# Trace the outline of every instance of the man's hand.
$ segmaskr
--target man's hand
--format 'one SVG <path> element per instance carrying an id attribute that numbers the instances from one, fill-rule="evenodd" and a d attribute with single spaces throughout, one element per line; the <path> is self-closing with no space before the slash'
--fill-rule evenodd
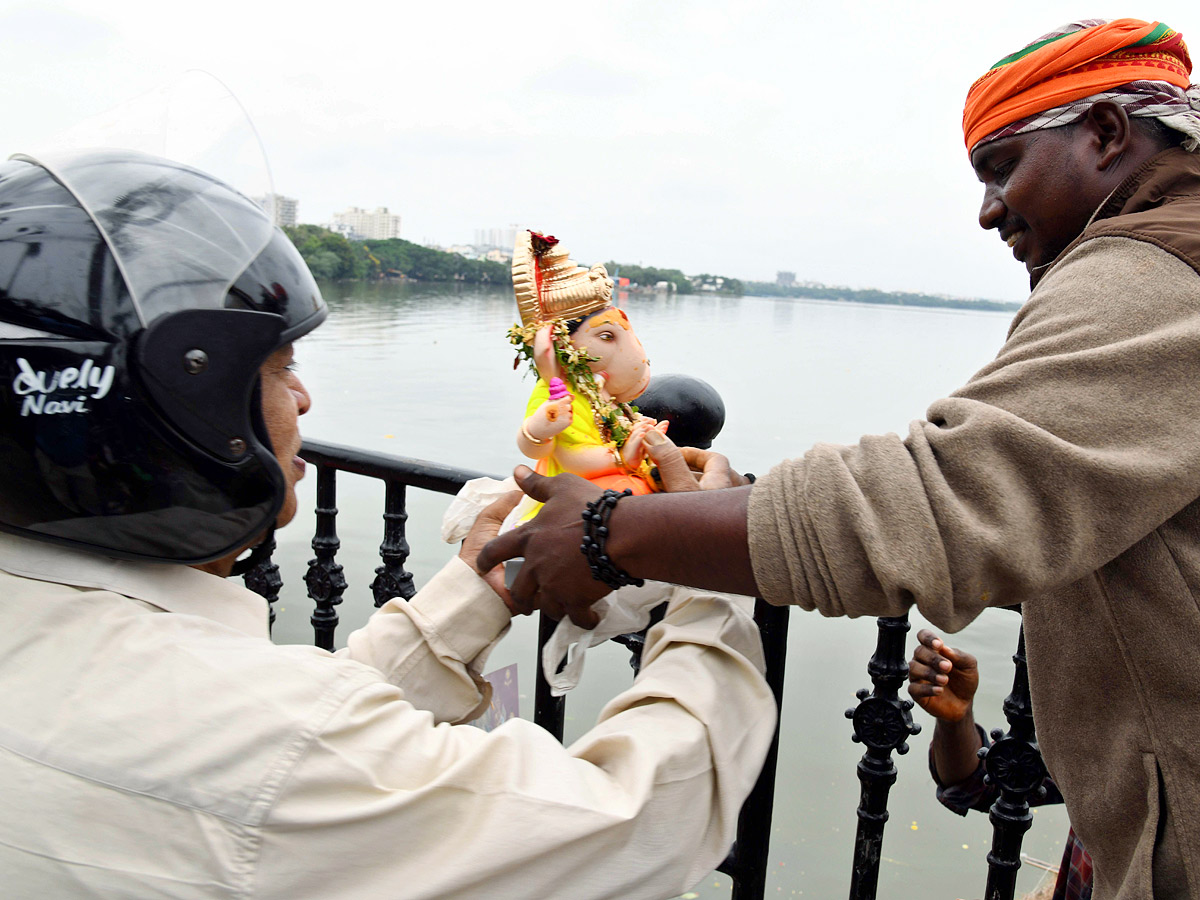
<path id="1" fill-rule="evenodd" d="M 667 435 L 650 432 L 645 437 L 647 454 L 658 468 L 664 490 L 668 492 L 680 492 L 717 489 L 740 486 L 748 483 L 744 477 L 733 471 L 726 457 L 712 451 L 686 447 L 681 448 L 674 444 Z"/>
<path id="2" fill-rule="evenodd" d="M 909 694 L 928 713 L 943 722 L 952 723 L 960 722 L 971 712 L 979 678 L 976 658 L 968 653 L 950 648 L 932 631 L 923 628 L 917 636 L 919 642 L 909 666 Z"/>
<path id="3" fill-rule="evenodd" d="M 510 608 L 523 615 L 540 608 L 556 619 L 566 615 L 576 624 L 585 629 L 595 628 L 600 619 L 590 606 L 611 589 L 594 579 L 580 549 L 583 533 L 582 514 L 587 504 L 601 495 L 602 491 L 592 483 L 575 475 L 565 474 L 550 478 L 536 474 L 526 466 L 517 466 L 513 475 L 524 493 L 545 504 L 531 521 L 489 542 L 478 555 L 476 570 L 489 571 L 507 559 L 526 557 L 512 588 Z M 563 603 L 561 597 L 572 598 Z"/>
<path id="4" fill-rule="evenodd" d="M 482 548 L 496 536 L 505 518 L 516 506 L 522 497 L 521 491 L 512 491 L 495 501 L 482 511 L 461 544 L 459 556 L 469 566 L 497 593 L 513 613 L 516 614 L 510 593 L 505 585 L 504 569 L 501 565 L 481 569 L 477 564 L 477 558 Z"/>

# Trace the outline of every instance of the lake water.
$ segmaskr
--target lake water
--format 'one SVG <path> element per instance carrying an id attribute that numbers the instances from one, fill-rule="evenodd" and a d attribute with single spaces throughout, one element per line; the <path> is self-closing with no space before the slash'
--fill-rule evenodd
<path id="1" fill-rule="evenodd" d="M 740 471 L 761 473 L 819 441 L 848 443 L 867 433 L 898 432 L 995 355 L 1006 335 L 1010 314 L 745 297 L 633 295 L 621 300 L 648 351 L 654 373 L 684 373 L 704 378 L 722 394 L 727 408 L 727 425 L 715 445 Z M 511 366 L 515 354 L 504 333 L 517 316 L 511 292 L 449 285 L 365 284 L 326 286 L 331 313 L 327 323 L 296 346 L 301 376 L 313 396 L 313 409 L 301 422 L 303 433 L 314 438 L 506 475 L 520 461 L 514 438 L 533 382 Z M 865 668 L 877 638 L 874 619 L 827 619 L 795 609 L 792 619 L 767 896 L 833 898 L 848 895 L 859 789 L 855 768 L 863 749 L 850 741 L 851 725 L 844 715 L 857 689 L 871 685 Z M 925 761 L 933 721 L 916 709 L 925 732 L 910 740 L 911 752 L 896 759 L 900 777 L 891 793 L 879 898 L 966 898 L 982 896 L 991 831 L 985 814 L 957 817 L 937 804 Z M 372 610 L 369 588 L 382 535 L 382 486 L 368 478 L 339 477 L 339 557 L 350 585 L 340 612 L 339 644 Z M 1011 685 L 1018 621 L 1013 613 L 993 609 L 950 641 L 979 657 L 983 683 L 976 700 L 977 717 L 988 730 L 1005 725 L 1000 706 Z M 276 640 L 310 642 L 309 605 L 300 581 L 311 552 L 315 477 L 300 484 L 302 514 L 280 535 L 277 557 L 287 582 L 279 605 Z M 604 703 L 631 679 L 625 648 L 610 644 L 590 652 L 582 684 L 567 698 L 567 742 L 587 730 Z M 440 518 L 450 498 L 413 489 L 409 494 L 410 569 L 420 587 L 457 549 L 439 541 Z M 532 618 L 520 619 L 489 661 L 489 670 L 518 662 L 523 715 L 532 718 L 536 628 Z M 1062 809 L 1039 810 L 1023 847 L 1030 856 L 1057 864 L 1068 826 Z M 714 873 L 693 890 L 701 898 L 729 896 L 729 879 Z M 1017 892 L 1032 890 L 1043 873 L 1025 864 Z M 912 635 L 925 623 L 914 613 Z"/>

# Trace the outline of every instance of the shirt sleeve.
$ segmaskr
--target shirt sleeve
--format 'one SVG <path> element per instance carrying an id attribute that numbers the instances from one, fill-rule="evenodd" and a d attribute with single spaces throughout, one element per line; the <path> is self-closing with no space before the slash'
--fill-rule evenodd
<path id="1" fill-rule="evenodd" d="M 756 779 L 773 733 L 776 706 L 762 675 L 761 643 L 752 619 L 729 598 L 677 589 L 663 621 L 649 631 L 641 672 L 632 686 L 606 705 L 596 726 L 568 749 L 532 722 L 512 718 L 489 734 L 473 727 L 438 724 L 385 682 L 356 689 L 331 713 L 300 756 L 264 823 L 255 882 L 262 898 L 312 898 L 336 896 L 428 898 L 529 897 L 667 897 L 685 890 L 720 862 L 732 842 L 740 806 Z"/>
<path id="2" fill-rule="evenodd" d="M 350 634 L 346 647 L 334 654 L 378 669 L 386 681 L 402 690 L 406 699 L 415 707 L 431 712 L 438 722 L 470 721 L 489 703 L 490 685 L 481 677 L 488 655 L 510 627 L 511 615 L 501 599 L 467 564 L 455 556 L 410 602 L 396 597 L 375 612 L 364 627 Z"/>
<path id="3" fill-rule="evenodd" d="M 985 783 L 985 767 L 982 758 L 974 771 L 966 779 L 956 784 L 946 785 L 939 779 L 935 765 L 932 745 L 929 752 L 929 764 L 930 774 L 937 788 L 936 795 L 939 802 L 952 811 L 964 817 L 969 810 L 988 812 L 999 796 L 999 787 Z M 1044 793 L 1039 797 L 1036 792 L 1026 799 L 1030 806 L 1061 804 L 1063 799 L 1052 777 L 1047 775 L 1043 782 Z M 985 730 L 976 724 L 983 748 L 991 747 L 991 743 Z"/>
<path id="4" fill-rule="evenodd" d="M 854 446 L 817 445 L 803 457 L 783 463 L 757 482 L 751 494 L 748 524 L 752 564 L 762 595 L 773 603 L 793 603 L 831 615 L 900 615 L 916 602 L 927 619 L 947 631 L 958 631 L 987 606 L 1008 606 L 1076 581 L 1109 562 L 1170 518 L 1200 493 L 1200 369 L 1200 280 L 1188 264 L 1151 244 L 1127 238 L 1101 236 L 1078 246 L 1050 272 L 1018 315 L 998 357 L 950 397 L 935 402 L 904 438 L 894 434 L 866 437 Z"/>

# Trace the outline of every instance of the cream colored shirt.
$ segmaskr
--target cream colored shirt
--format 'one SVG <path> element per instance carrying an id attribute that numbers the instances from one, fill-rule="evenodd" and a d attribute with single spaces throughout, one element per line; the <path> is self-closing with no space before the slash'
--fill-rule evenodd
<path id="1" fill-rule="evenodd" d="M 510 720 L 491 733 L 453 724 L 481 706 L 477 678 L 488 652 L 508 627 L 508 613 L 498 597 L 463 563 L 454 559 L 409 603 L 392 600 L 335 655 L 307 646 L 271 644 L 263 599 L 237 585 L 191 568 L 116 561 L 0 534 L 0 878 L 8 898 L 378 898 L 479 897 L 512 898 L 666 897 L 687 889 L 720 861 L 731 843 L 739 807 L 754 782 L 771 738 L 775 714 L 753 622 L 729 599 L 678 590 L 665 621 L 649 633 L 641 676 L 604 709 L 598 725 L 567 749 L 530 721 Z"/>

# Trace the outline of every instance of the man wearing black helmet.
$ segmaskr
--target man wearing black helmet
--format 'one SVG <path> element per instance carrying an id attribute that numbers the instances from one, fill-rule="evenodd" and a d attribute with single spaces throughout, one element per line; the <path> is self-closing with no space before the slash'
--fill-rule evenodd
<path id="1" fill-rule="evenodd" d="M 775 704 L 764 681 L 757 629 L 735 599 L 674 589 L 665 621 L 649 633 L 639 680 L 607 706 L 598 725 L 568 749 L 530 722 L 511 720 L 493 732 L 458 726 L 486 706 L 480 670 L 511 619 L 506 601 L 472 566 L 498 525 L 504 504 L 485 512 L 461 551 L 411 602 L 390 601 L 338 653 L 270 643 L 263 599 L 223 576 L 246 566 L 236 557 L 295 514 L 294 484 L 303 475 L 297 423 L 311 401 L 291 367 L 293 341 L 321 323 L 326 307 L 297 253 L 256 207 L 221 183 L 183 166 L 127 152 L 0 163 L 0 784 L 0 869 L 5 897 L 52 897 L 667 897 L 686 889 L 721 860 L 771 739 Z M 663 465 L 667 484 L 695 487 L 690 474 Z"/>

